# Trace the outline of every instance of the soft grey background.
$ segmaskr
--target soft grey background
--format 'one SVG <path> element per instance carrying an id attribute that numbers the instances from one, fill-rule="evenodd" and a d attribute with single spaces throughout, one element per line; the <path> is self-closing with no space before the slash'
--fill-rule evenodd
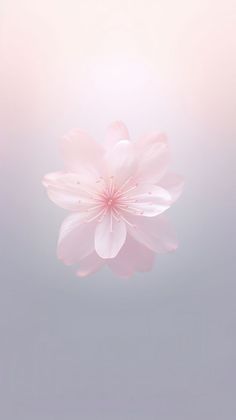
<path id="1" fill-rule="evenodd" d="M 135 83 L 130 79 L 132 96 L 126 87 L 112 91 L 110 98 L 101 98 L 88 78 L 82 97 L 77 90 L 77 75 L 72 51 L 66 68 L 50 54 L 55 34 L 44 43 L 39 36 L 45 32 L 39 9 L 30 16 L 5 9 L 1 49 L 4 64 L 1 70 L 1 195 L 0 367 L 0 418 L 4 420 L 210 420 L 236 420 L 236 352 L 235 179 L 235 96 L 229 50 L 231 35 L 211 49 L 210 59 L 208 49 L 204 49 L 206 38 L 213 46 L 220 25 L 227 29 L 232 17 L 218 7 L 214 24 L 207 19 L 213 14 L 209 6 L 209 15 L 195 10 L 187 16 L 189 29 L 195 19 L 198 24 L 192 32 L 182 38 L 188 54 L 174 62 L 178 71 L 188 66 L 189 79 L 178 80 L 151 75 L 146 84 L 146 73 L 139 72 Z M 151 273 L 136 276 L 128 281 L 120 280 L 106 270 L 87 279 L 79 280 L 71 269 L 57 261 L 55 253 L 58 229 L 66 213 L 49 203 L 41 185 L 41 178 L 46 172 L 60 169 L 61 163 L 57 148 L 57 138 L 76 125 L 81 126 L 100 139 L 112 118 L 124 118 L 134 137 L 146 130 L 160 128 L 168 132 L 173 153 L 174 168 L 186 177 L 185 194 L 168 213 L 178 232 L 180 247 L 176 253 L 157 258 L 155 269 Z M 193 55 L 191 46 L 196 47 L 199 23 L 202 30 L 197 58 Z M 194 70 L 198 61 L 205 69 L 198 78 Z M 124 66 L 121 78 L 131 77 Z M 174 25 L 171 32 L 174 39 L 178 31 Z M 67 23 L 69 28 L 73 14 L 73 9 Z M 27 25 L 21 27 L 22 15 Z M 216 75 L 214 68 L 224 72 Z M 36 72 L 40 64 L 40 77 Z"/>

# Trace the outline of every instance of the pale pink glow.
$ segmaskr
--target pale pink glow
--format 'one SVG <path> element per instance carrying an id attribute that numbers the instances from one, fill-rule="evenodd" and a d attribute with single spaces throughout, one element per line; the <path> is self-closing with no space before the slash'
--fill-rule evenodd
<path id="1" fill-rule="evenodd" d="M 66 132 L 76 119 L 81 126 L 91 129 L 98 139 L 107 121 L 115 119 L 118 115 L 133 128 L 135 134 L 160 125 L 165 127 L 171 135 L 172 146 L 178 161 L 183 165 L 186 152 L 185 136 L 192 139 L 187 142 L 189 149 L 188 164 L 193 167 L 191 159 L 195 160 L 195 149 L 193 137 L 187 130 L 195 131 L 194 122 L 213 128 L 218 132 L 228 126 L 229 135 L 221 136 L 223 142 L 228 141 L 235 126 L 235 74 L 236 62 L 235 45 L 235 0 L 220 2 L 209 0 L 171 2 L 154 0 L 130 2 L 123 0 L 112 2 L 108 0 L 82 0 L 70 2 L 70 8 L 67 1 L 45 0 L 38 2 L 30 0 L 3 1 L 0 7 L 0 71 L 1 157 L 4 148 L 7 152 L 6 134 L 14 132 L 23 137 L 26 130 L 33 129 L 32 140 L 39 134 L 45 161 L 50 164 L 54 139 L 62 132 Z M 205 146 L 214 147 L 217 136 L 208 136 L 207 142 L 203 140 Z M 50 142 L 46 133 L 49 126 L 52 133 Z"/>
<path id="2" fill-rule="evenodd" d="M 168 173 L 169 159 L 169 149 L 166 136 L 158 133 L 152 133 L 136 141 L 130 140 L 128 130 L 122 122 L 115 122 L 108 128 L 105 140 L 102 144 L 94 141 L 87 133 L 80 130 L 73 131 L 62 140 L 61 148 L 64 160 L 65 171 L 50 173 L 44 177 L 43 183 L 51 200 L 59 206 L 71 212 L 62 224 L 58 242 L 58 257 L 63 260 L 66 265 L 79 264 L 78 276 L 85 276 L 90 274 L 106 264 L 117 274 L 123 277 L 130 277 L 136 271 L 146 271 L 151 269 L 154 259 L 154 254 L 166 252 L 176 249 L 177 243 L 166 218 L 162 215 L 182 193 L 183 181 L 181 177 Z"/>

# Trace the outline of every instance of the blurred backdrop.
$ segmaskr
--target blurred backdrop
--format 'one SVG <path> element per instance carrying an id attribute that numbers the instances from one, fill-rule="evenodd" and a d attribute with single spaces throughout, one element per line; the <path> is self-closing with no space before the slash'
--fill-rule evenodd
<path id="1" fill-rule="evenodd" d="M 235 208 L 236 10 L 235 1 L 204 0 L 112 0 L 2 0 L 0 6 L 0 185 L 1 196 L 0 249 L 1 257 L 0 330 L 0 417 L 6 420 L 157 420 L 236 420 L 236 357 Z M 50 203 L 41 185 L 42 176 L 48 172 L 60 169 L 62 164 L 58 149 L 58 139 L 72 128 L 79 127 L 88 131 L 100 141 L 108 124 L 117 119 L 124 120 L 134 138 L 149 130 L 158 129 L 168 134 L 172 150 L 174 170 L 186 177 L 185 194 L 168 213 L 178 232 L 180 246 L 176 253 L 158 257 L 153 271 L 126 281 L 118 279 L 106 270 L 80 281 L 71 269 L 62 265 L 56 258 L 56 245 L 59 226 L 66 213 Z"/>

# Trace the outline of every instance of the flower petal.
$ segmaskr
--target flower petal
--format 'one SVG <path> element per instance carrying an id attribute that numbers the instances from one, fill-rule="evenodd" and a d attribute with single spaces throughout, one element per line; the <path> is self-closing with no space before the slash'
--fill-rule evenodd
<path id="1" fill-rule="evenodd" d="M 154 133 L 143 138 L 135 143 L 137 158 L 139 162 L 139 167 L 137 173 L 137 177 L 142 180 L 147 182 L 156 183 L 159 181 L 166 171 L 169 163 L 169 151 L 166 137 L 164 134 Z"/>
<path id="2" fill-rule="evenodd" d="M 122 220 L 118 221 L 109 214 L 107 214 L 100 223 L 98 223 L 95 233 L 95 249 L 98 255 L 102 258 L 114 258 L 118 253 L 122 247 L 126 239 L 126 232 L 127 234 L 126 224 Z"/>
<path id="3" fill-rule="evenodd" d="M 109 175 L 114 176 L 116 180 L 120 185 L 133 174 L 136 169 L 137 163 L 135 157 L 133 144 L 127 140 L 122 140 L 117 142 L 115 146 L 110 150 L 106 153 L 105 158 L 107 164 L 109 168 Z"/>
<path id="4" fill-rule="evenodd" d="M 175 174 L 169 173 L 168 173 L 160 180 L 159 185 L 160 185 L 164 188 L 170 193 L 172 202 L 173 203 L 178 200 L 178 199 L 181 195 L 183 191 L 184 185 L 184 179 L 180 176 Z"/>
<path id="5" fill-rule="evenodd" d="M 80 207 L 80 204 L 77 195 L 60 189 L 53 188 L 49 188 L 47 191 L 48 196 L 52 202 L 53 202 L 60 207 L 66 210 L 73 211 L 79 211 Z"/>
<path id="6" fill-rule="evenodd" d="M 107 150 L 108 149 L 112 148 L 118 141 L 123 140 L 129 140 L 130 138 L 128 130 L 124 123 L 121 121 L 115 121 L 108 127 L 106 137 L 104 142 L 104 146 Z"/>
<path id="7" fill-rule="evenodd" d="M 66 177 L 69 175 L 68 183 L 69 182 L 71 182 L 71 173 L 60 171 L 55 172 L 49 173 L 45 175 L 42 181 L 42 183 L 46 188 L 50 186 L 54 186 L 56 185 L 62 180 L 63 183 L 65 183 L 67 179 Z"/>
<path id="8" fill-rule="evenodd" d="M 132 209 L 137 210 L 137 214 L 143 216 L 151 217 L 156 216 L 164 212 L 170 207 L 171 203 L 171 197 L 168 191 L 161 187 L 155 185 L 143 184 L 139 184 L 135 190 L 135 195 L 132 195 L 132 199 L 136 201 L 133 204 L 129 206 L 132 212 Z"/>
<path id="9" fill-rule="evenodd" d="M 172 228 L 167 217 L 163 215 L 151 218 L 141 217 L 135 217 L 131 219 L 135 223 L 135 227 L 130 227 L 129 230 L 130 235 L 134 237 L 138 241 L 150 249 L 157 253 L 164 253 L 176 250 L 178 245 L 175 233 Z"/>
<path id="10" fill-rule="evenodd" d="M 93 252 L 93 253 L 89 255 L 82 260 L 81 259 L 79 268 L 76 274 L 80 277 L 85 277 L 96 272 L 97 271 L 103 266 L 105 261 L 98 256 L 96 252 Z"/>
<path id="11" fill-rule="evenodd" d="M 66 136 L 62 139 L 61 148 L 65 164 L 67 170 L 74 172 L 83 172 L 87 168 L 93 172 L 99 171 L 102 166 L 101 162 L 104 151 L 103 147 L 97 142 L 93 140 L 91 136 L 85 132 L 81 130 L 77 129 L 77 130 L 72 131 Z"/>
<path id="12" fill-rule="evenodd" d="M 58 258 L 62 260 L 66 264 L 70 265 L 78 262 L 90 254 L 94 251 L 94 235 L 95 227 L 94 223 L 86 223 L 87 214 L 75 213 L 70 215 L 66 218 L 62 224 L 59 235 L 57 250 Z"/>
<path id="13" fill-rule="evenodd" d="M 128 278 L 132 276 L 135 272 L 139 271 L 143 272 L 150 271 L 152 267 L 154 262 L 155 256 L 154 252 L 149 249 L 138 242 L 128 234 L 126 241 L 116 258 L 110 259 L 107 262 L 108 265 L 113 272 L 117 275 L 124 278 Z"/>
<path id="14" fill-rule="evenodd" d="M 89 185 L 81 185 L 79 175 L 74 173 L 60 172 L 54 172 L 46 175 L 43 180 L 43 185 L 46 187 L 49 198 L 56 204 L 61 207 L 67 210 L 72 211 L 86 210 L 91 204 L 91 199 L 88 191 Z"/>

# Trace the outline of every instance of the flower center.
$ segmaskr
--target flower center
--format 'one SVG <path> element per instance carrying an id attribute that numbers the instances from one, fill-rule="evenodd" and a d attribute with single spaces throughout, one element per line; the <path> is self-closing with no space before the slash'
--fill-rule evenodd
<path id="1" fill-rule="evenodd" d="M 88 213 L 95 212 L 95 214 L 88 218 L 88 221 L 96 220 L 101 223 L 105 216 L 109 215 L 111 223 L 111 231 L 113 224 L 113 219 L 119 222 L 119 221 L 123 220 L 130 226 L 134 227 L 133 223 L 130 223 L 128 219 L 128 215 L 135 215 L 143 213 L 138 209 L 136 207 L 137 199 L 135 196 L 135 191 L 138 185 L 134 180 L 133 177 L 128 178 L 122 183 L 117 183 L 113 176 L 107 179 L 100 178 L 95 182 L 101 186 L 97 191 L 92 193 L 91 197 L 94 205 L 90 206 Z"/>
<path id="2" fill-rule="evenodd" d="M 107 205 L 108 207 L 112 207 L 114 203 L 114 199 L 112 197 L 110 198 L 108 197 L 107 201 Z"/>

